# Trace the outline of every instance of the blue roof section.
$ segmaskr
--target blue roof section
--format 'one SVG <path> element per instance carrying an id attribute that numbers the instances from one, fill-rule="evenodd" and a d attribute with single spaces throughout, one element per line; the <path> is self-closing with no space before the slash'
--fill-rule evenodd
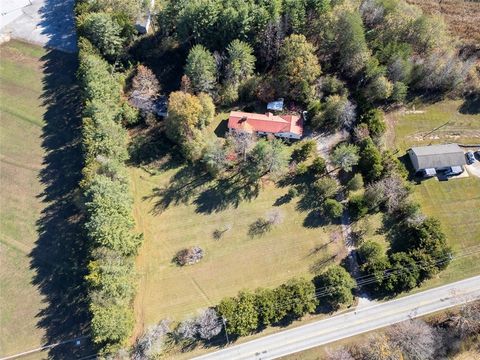
<path id="1" fill-rule="evenodd" d="M 281 111 L 283 110 L 284 100 L 282 99 L 281 99 L 268 103 L 267 108 L 267 110 Z"/>

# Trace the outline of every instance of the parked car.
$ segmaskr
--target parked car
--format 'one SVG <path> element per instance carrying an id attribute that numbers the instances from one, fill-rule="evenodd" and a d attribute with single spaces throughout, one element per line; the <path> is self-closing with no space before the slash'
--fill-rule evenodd
<path id="1" fill-rule="evenodd" d="M 444 174 L 444 176 L 448 176 L 446 177 L 458 175 L 460 174 L 464 171 L 462 166 L 452 166 L 454 167 L 450 167 Z"/>
<path id="2" fill-rule="evenodd" d="M 472 151 L 468 151 L 465 155 L 466 156 L 467 164 L 473 164 L 475 161 L 475 157 L 473 152 Z"/>

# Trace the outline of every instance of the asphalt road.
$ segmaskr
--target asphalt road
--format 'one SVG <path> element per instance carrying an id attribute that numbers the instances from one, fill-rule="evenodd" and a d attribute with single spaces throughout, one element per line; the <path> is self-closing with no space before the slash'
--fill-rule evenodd
<path id="1" fill-rule="evenodd" d="M 469 301 L 480 299 L 480 276 L 472 278 L 422 292 L 402 298 L 362 308 L 354 312 L 347 313 L 264 337 L 195 358 L 208 360 L 225 359 L 231 360 L 238 359 L 273 359 L 329 343 L 396 323 L 431 313 Z"/>

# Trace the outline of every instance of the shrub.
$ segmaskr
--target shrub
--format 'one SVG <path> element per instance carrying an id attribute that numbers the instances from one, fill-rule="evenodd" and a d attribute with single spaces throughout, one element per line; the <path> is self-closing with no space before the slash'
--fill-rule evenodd
<path id="1" fill-rule="evenodd" d="M 401 104 L 405 102 L 407 96 L 408 90 L 408 86 L 402 82 L 398 81 L 393 84 L 393 86 L 392 93 L 390 98 L 393 102 Z"/>
<path id="2" fill-rule="evenodd" d="M 349 198 L 348 207 L 349 211 L 351 215 L 354 219 L 358 219 L 361 218 L 367 214 L 369 210 L 369 208 L 367 204 L 363 195 L 354 195 Z"/>
<path id="3" fill-rule="evenodd" d="M 384 120 L 384 116 L 382 111 L 378 109 L 371 109 L 364 113 L 361 117 L 361 122 L 367 124 L 369 132 L 372 137 L 380 137 L 384 133 L 386 129 L 386 125 Z"/>
<path id="4" fill-rule="evenodd" d="M 327 170 L 326 166 L 326 162 L 322 157 L 318 156 L 312 161 L 312 163 L 308 168 L 309 172 L 314 176 L 320 176 L 326 174 L 326 170 Z"/>
<path id="5" fill-rule="evenodd" d="M 202 259 L 204 255 L 204 251 L 199 247 L 198 246 L 194 246 L 194 247 L 183 249 L 178 252 L 175 257 L 175 260 L 177 264 L 181 266 L 190 265 L 194 264 L 198 262 Z"/>
<path id="6" fill-rule="evenodd" d="M 292 160 L 293 160 L 299 163 L 305 161 L 315 152 L 317 145 L 315 141 L 316 140 L 307 140 L 303 142 L 302 142 L 300 147 L 295 149 L 292 153 Z"/>
<path id="7" fill-rule="evenodd" d="M 334 199 L 326 199 L 323 205 L 323 212 L 331 219 L 337 219 L 341 217 L 343 212 L 343 206 L 341 203 Z"/>
<path id="8" fill-rule="evenodd" d="M 354 191 L 358 190 L 362 188 L 364 184 L 363 179 L 361 174 L 358 173 L 354 175 L 352 179 L 349 180 L 346 186 L 348 191 Z"/>
<path id="9" fill-rule="evenodd" d="M 336 181 L 336 180 L 330 177 L 325 177 L 316 181 L 313 185 L 315 191 L 317 196 L 323 200 L 334 197 L 338 191 L 339 190 L 339 186 Z"/>

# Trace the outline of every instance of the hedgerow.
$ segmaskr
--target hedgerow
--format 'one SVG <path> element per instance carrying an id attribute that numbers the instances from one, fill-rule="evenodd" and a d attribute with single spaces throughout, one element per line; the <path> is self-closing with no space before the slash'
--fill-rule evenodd
<path id="1" fill-rule="evenodd" d="M 134 327 L 133 299 L 135 294 L 134 258 L 142 241 L 142 235 L 134 232 L 134 220 L 132 214 L 132 199 L 125 162 L 128 158 L 127 141 L 127 132 L 123 126 L 125 113 L 125 101 L 122 96 L 122 74 L 115 72 L 113 67 L 108 61 L 117 53 L 121 51 L 120 44 L 126 43 L 121 37 L 121 27 L 117 20 L 122 13 L 117 9 L 108 7 L 103 1 L 89 2 L 79 0 L 76 5 L 77 27 L 79 38 L 79 66 L 77 75 L 82 91 L 83 103 L 82 138 L 84 159 L 83 178 L 80 185 L 84 195 L 86 216 L 85 225 L 90 252 L 87 277 L 92 338 L 101 355 L 108 355 L 124 345 Z M 100 17 L 97 11 L 103 11 Z"/>

